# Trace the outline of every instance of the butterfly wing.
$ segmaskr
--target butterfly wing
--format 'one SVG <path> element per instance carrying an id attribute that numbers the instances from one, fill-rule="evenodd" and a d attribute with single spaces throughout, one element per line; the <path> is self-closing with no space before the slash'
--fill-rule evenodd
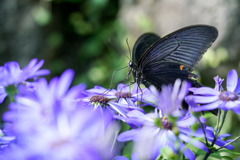
<path id="1" fill-rule="evenodd" d="M 139 37 L 134 45 L 132 53 L 133 57 L 132 58 L 132 62 L 136 64 L 136 65 L 138 64 L 141 57 L 146 50 L 157 41 L 161 38 L 160 37 L 152 33 L 146 33 L 144 34 Z"/>
<path id="2" fill-rule="evenodd" d="M 218 35 L 218 31 L 215 27 L 203 25 L 197 25 L 195 26 L 191 26 L 183 28 L 172 33 L 162 38 L 156 42 L 149 48 L 142 55 L 139 61 L 138 66 L 140 70 L 151 63 L 155 63 L 156 62 L 165 60 L 166 61 L 171 61 L 176 62 L 182 64 L 191 70 L 192 70 L 195 64 L 200 60 L 202 56 L 211 45 L 216 39 Z"/>
<path id="3" fill-rule="evenodd" d="M 194 78 L 197 78 L 197 75 L 194 74 L 188 71 L 190 70 L 185 66 L 175 62 L 167 61 L 162 61 L 160 62 L 152 63 L 144 67 L 144 68 L 142 71 L 144 78 L 143 76 L 142 83 L 147 87 L 151 86 L 149 85 L 154 85 L 160 92 L 161 90 L 161 86 L 163 85 L 174 84 L 175 80 L 179 78 L 183 81 L 184 80 L 188 81 L 191 83 L 192 87 L 199 87 L 203 86 Z"/>

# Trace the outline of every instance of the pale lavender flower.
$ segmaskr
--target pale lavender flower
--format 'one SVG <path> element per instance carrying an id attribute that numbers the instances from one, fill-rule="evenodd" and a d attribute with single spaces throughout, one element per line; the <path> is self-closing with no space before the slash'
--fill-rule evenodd
<path id="1" fill-rule="evenodd" d="M 134 148 L 133 152 L 137 154 L 140 159 L 156 159 L 161 152 L 161 149 L 168 146 L 176 153 L 182 151 L 185 156 L 190 159 L 194 159 L 195 157 L 191 150 L 187 149 L 183 151 L 184 145 L 182 141 L 187 143 L 191 141 L 191 138 L 188 136 L 199 136 L 203 137 L 204 136 L 200 129 L 193 133 L 189 127 L 197 120 L 189 114 L 185 116 L 179 118 L 176 122 L 179 132 L 178 136 L 176 136 L 173 130 L 173 125 L 166 116 L 165 118 L 156 108 L 155 113 L 150 113 L 146 114 L 146 115 L 138 111 L 132 111 L 127 114 L 128 118 L 123 119 L 126 123 L 133 124 L 140 127 L 140 128 L 130 130 L 122 133 L 118 136 L 117 140 L 121 142 L 133 140 L 134 142 Z M 208 150 L 203 143 L 195 140 L 192 144 L 197 147 L 207 152 Z"/>
<path id="2" fill-rule="evenodd" d="M 106 96 L 104 93 L 105 89 L 101 87 L 97 86 L 95 86 L 94 89 L 87 90 L 84 92 L 86 95 L 87 96 L 81 99 L 81 100 L 84 104 L 85 102 L 85 107 L 91 108 L 94 110 L 101 110 L 101 112 L 105 112 L 113 116 L 117 114 L 122 115 L 120 116 L 126 117 L 126 115 L 129 111 L 134 110 L 138 110 L 142 112 L 144 112 L 141 108 L 136 106 L 133 101 L 126 101 L 126 99 L 121 99 L 116 101 L 116 97 L 113 93 L 116 91 L 109 91 L 112 93 L 106 93 Z"/>
<path id="3" fill-rule="evenodd" d="M 9 106 L 10 111 L 8 111 L 3 115 L 3 119 L 13 125 L 13 129 L 14 131 L 22 134 L 31 129 L 29 128 L 35 128 L 36 125 L 43 123 L 50 123 L 53 121 L 54 107 L 58 107 L 60 105 L 64 106 L 61 108 L 67 112 L 73 112 L 76 107 L 77 100 L 79 97 L 79 93 L 85 89 L 85 85 L 83 84 L 78 85 L 69 89 L 71 83 L 74 75 L 73 71 L 69 69 L 62 74 L 60 78 L 55 77 L 48 84 L 46 79 L 42 78 L 35 84 L 36 90 L 33 94 L 32 92 L 27 93 L 26 91 L 25 95 L 18 95 L 15 97 L 16 101 L 15 103 L 11 103 Z M 11 128 L 11 125 L 7 127 Z"/>
<path id="4" fill-rule="evenodd" d="M 44 62 L 44 60 L 40 60 L 41 61 L 37 62 L 38 60 L 36 59 L 32 59 L 27 66 L 22 69 L 20 69 L 20 67 L 18 63 L 13 61 L 14 62 L 8 62 L 3 65 L 5 66 L 1 66 L 0 69 L 0 86 L 4 86 L 5 87 L 11 85 L 15 85 L 21 83 L 30 78 L 33 78 L 39 76 L 47 75 L 50 73 L 49 70 L 45 69 L 39 70 L 42 66 Z"/>
<path id="5" fill-rule="evenodd" d="M 117 151 L 115 145 L 115 140 L 119 130 L 119 126 L 114 123 L 110 123 L 109 126 L 105 126 L 104 117 L 98 115 L 102 115 L 97 112 L 92 112 L 91 110 L 79 108 L 74 111 L 70 113 L 60 109 L 63 106 L 59 105 L 55 110 L 53 117 L 54 121 L 51 123 L 43 123 L 34 127 L 34 132 L 31 131 L 26 132 L 18 138 L 17 142 L 4 150 L 3 150 L 1 159 L 8 160 L 38 160 L 36 159 L 46 160 L 50 159 L 57 160 L 64 160 L 68 159 L 72 160 L 87 159 L 93 159 L 98 160 L 111 159 L 116 156 Z"/>
<path id="6" fill-rule="evenodd" d="M 26 81 L 28 79 L 40 76 L 47 75 L 51 72 L 50 71 L 46 69 L 40 69 L 42 66 L 44 62 L 44 60 L 40 60 L 39 63 L 37 59 L 32 59 L 27 66 L 22 69 L 20 69 L 20 67 L 18 63 L 14 61 L 5 63 L 4 66 L 0 66 L 0 104 L 4 100 L 7 95 L 5 88 L 6 87 L 13 85 L 17 86 L 19 84 L 24 84 Z"/>
<path id="7" fill-rule="evenodd" d="M 117 87 L 117 90 L 114 89 L 108 90 L 102 87 L 98 86 L 96 86 L 92 89 L 90 89 L 84 92 L 88 95 L 103 95 L 108 98 L 111 99 L 116 99 L 117 101 L 121 99 L 124 99 L 128 101 L 130 100 L 134 103 L 137 101 L 142 101 L 148 104 L 149 104 L 147 100 L 153 96 L 151 92 L 148 88 L 139 89 L 138 85 L 136 83 L 133 87 L 133 89 L 131 89 L 131 87 L 127 85 L 123 84 L 120 83 Z M 131 103 L 130 101 L 129 103 Z"/>
<path id="8" fill-rule="evenodd" d="M 196 112 L 201 111 L 205 111 L 212 110 L 218 108 L 219 108 L 226 111 L 227 110 L 233 110 L 235 113 L 240 114 L 240 101 L 239 97 L 240 89 L 240 79 L 238 79 L 238 75 L 236 71 L 235 70 L 231 70 L 228 74 L 227 79 L 227 91 L 225 91 L 221 92 L 221 87 L 218 85 L 221 85 L 222 80 L 218 80 L 217 88 L 213 89 L 208 87 L 194 88 L 190 88 L 189 90 L 193 92 L 194 95 L 190 95 L 191 99 L 196 103 L 201 104 L 203 105 L 201 105 L 192 109 L 192 110 Z"/>
<path id="9" fill-rule="evenodd" d="M 151 85 L 151 90 L 155 96 L 154 98 L 155 100 L 155 104 L 156 108 L 160 109 L 164 115 L 179 116 L 181 115 L 179 114 L 183 114 L 181 110 L 182 108 L 182 103 L 185 97 L 188 93 L 188 90 L 190 86 L 190 83 L 186 81 L 183 81 L 182 84 L 180 79 L 177 79 L 172 87 L 172 85 L 164 85 L 162 86 L 162 90 L 163 91 L 159 92 L 152 86 Z"/>

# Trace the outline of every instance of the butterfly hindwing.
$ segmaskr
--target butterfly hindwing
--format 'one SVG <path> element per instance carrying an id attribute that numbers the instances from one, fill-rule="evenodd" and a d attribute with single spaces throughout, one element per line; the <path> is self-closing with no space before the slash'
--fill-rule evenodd
<path id="1" fill-rule="evenodd" d="M 183 65 L 181 65 L 181 64 L 169 61 L 161 61 L 163 62 L 152 63 L 144 67 L 143 72 L 144 78 L 142 82 L 146 87 L 150 87 L 148 86 L 153 85 L 159 90 L 161 90 L 161 86 L 163 85 L 174 84 L 175 80 L 179 78 L 179 79 L 189 81 L 193 87 L 198 87 L 203 86 L 195 79 L 198 76 L 188 71 L 189 69 Z"/>
<path id="2" fill-rule="evenodd" d="M 190 69 L 188 70 L 192 70 L 195 64 L 200 60 L 202 56 L 211 45 L 216 39 L 218 35 L 218 32 L 216 28 L 209 26 L 201 25 L 198 25 L 194 26 L 190 26 L 176 31 L 162 38 L 156 42 L 150 47 L 144 53 L 140 59 L 138 65 L 139 70 L 143 69 L 146 65 L 153 63 L 161 61 L 171 61 L 179 63 L 184 65 Z"/>

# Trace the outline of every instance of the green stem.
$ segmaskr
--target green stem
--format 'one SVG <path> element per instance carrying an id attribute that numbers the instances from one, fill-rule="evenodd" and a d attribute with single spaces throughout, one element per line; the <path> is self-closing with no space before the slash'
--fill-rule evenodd
<path id="1" fill-rule="evenodd" d="M 214 137 L 214 141 L 213 139 L 211 146 L 214 146 L 215 143 L 222 128 L 227 114 L 227 111 L 224 111 L 221 121 L 220 128 L 219 126 L 218 131 L 217 129 Z"/>
<path id="2" fill-rule="evenodd" d="M 218 108 L 217 121 L 215 132 L 215 136 L 219 128 L 219 122 L 221 114 L 221 110 Z"/>
<path id="3" fill-rule="evenodd" d="M 214 153 L 210 150 L 209 153 L 208 153 L 204 156 L 203 160 L 207 160 L 207 159 L 210 155 L 210 154 Z"/>
<path id="4" fill-rule="evenodd" d="M 206 140 L 206 145 L 209 146 L 208 141 L 206 135 L 205 129 L 204 129 L 203 125 L 200 120 L 198 116 L 197 120 L 198 118 L 198 122 L 199 122 L 204 134 L 205 142 Z"/>

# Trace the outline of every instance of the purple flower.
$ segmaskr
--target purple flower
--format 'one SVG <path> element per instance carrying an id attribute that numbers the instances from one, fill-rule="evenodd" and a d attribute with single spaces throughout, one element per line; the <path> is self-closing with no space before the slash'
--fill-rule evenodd
<path id="1" fill-rule="evenodd" d="M 4 100 L 7 95 L 5 88 L 6 87 L 13 85 L 17 85 L 21 83 L 25 83 L 26 80 L 30 78 L 33 78 L 39 76 L 47 75 L 51 72 L 49 70 L 45 69 L 40 69 L 42 66 L 44 62 L 44 60 L 40 60 L 41 61 L 37 62 L 38 60 L 36 59 L 32 59 L 27 66 L 22 69 L 20 69 L 20 67 L 18 63 L 14 61 L 5 63 L 3 67 L 2 65 L 0 68 L 0 104 Z"/>
<path id="2" fill-rule="evenodd" d="M 216 76 L 214 77 L 215 85 L 214 89 L 218 91 L 223 91 L 222 82 L 225 80 L 219 77 L 220 76 Z"/>
<path id="3" fill-rule="evenodd" d="M 81 101 L 85 103 L 85 107 L 91 108 L 94 110 L 101 110 L 102 114 L 104 112 L 113 116 L 117 114 L 122 115 L 120 116 L 126 117 L 126 115 L 129 111 L 134 110 L 138 110 L 142 112 L 144 112 L 143 110 L 135 105 L 133 101 L 126 101 L 126 99 L 117 99 L 117 102 L 116 99 L 117 98 L 115 94 L 116 93 L 118 93 L 116 91 L 112 90 L 105 94 L 106 89 L 99 86 L 96 86 L 92 89 L 87 90 L 84 92 L 86 95 L 86 97 L 82 98 Z"/>
<path id="4" fill-rule="evenodd" d="M 4 128 L 9 131 L 4 137 L 0 137 L 0 140 L 9 136 L 14 136 L 14 141 L 3 150 L 1 159 L 14 160 L 24 160 L 47 159 L 61 160 L 70 159 L 74 160 L 85 159 L 111 159 L 116 156 L 116 136 L 119 130 L 119 126 L 111 121 L 108 121 L 112 116 L 104 113 L 99 110 L 92 111 L 92 109 L 80 106 L 79 99 L 83 98 L 82 92 L 84 91 L 86 85 L 80 84 L 69 89 L 74 74 L 72 70 L 66 70 L 61 76 L 60 78 L 56 77 L 52 79 L 49 83 L 43 78 L 36 82 L 35 88 L 35 92 L 27 92 L 23 95 L 16 95 L 16 102 L 10 104 L 10 111 L 6 112 L 3 117 L 7 123 Z"/>
<path id="5" fill-rule="evenodd" d="M 1 66 L 0 69 L 0 86 L 4 86 L 15 85 L 21 83 L 30 78 L 33 78 L 39 76 L 47 75 L 50 73 L 49 70 L 45 69 L 39 70 L 42 66 L 44 62 L 44 60 L 40 60 L 37 64 L 38 59 L 32 59 L 27 66 L 22 69 L 20 69 L 20 67 L 18 63 L 13 61 L 14 62 L 8 62 L 3 65 L 5 66 Z"/>
<path id="6" fill-rule="evenodd" d="M 125 118 L 125 122 L 139 126 L 139 128 L 130 130 L 122 133 L 118 136 L 117 140 L 121 142 L 133 140 L 134 142 L 134 148 L 133 152 L 137 152 L 136 153 L 140 159 L 156 159 L 161 152 L 161 149 L 168 146 L 176 153 L 182 151 L 185 156 L 190 159 L 195 159 L 194 155 L 190 149 L 183 150 L 185 145 L 182 142 L 182 141 L 187 143 L 191 141 L 191 138 L 188 136 L 193 136 L 202 137 L 204 136 L 200 129 L 193 133 L 189 127 L 196 122 L 195 118 L 190 115 L 192 114 L 187 114 L 179 118 L 176 122 L 176 124 L 172 124 L 167 117 L 163 116 L 156 108 L 155 113 L 144 114 L 136 110 L 132 111 L 127 114 L 128 118 Z M 197 147 L 207 152 L 208 150 L 203 143 L 195 140 L 192 144 Z M 176 129 L 172 129 L 177 125 L 178 136 L 175 135 Z"/>
<path id="7" fill-rule="evenodd" d="M 105 159 L 111 159 L 116 156 L 117 151 L 115 145 L 116 134 L 117 134 L 119 130 L 119 126 L 114 123 L 110 123 L 109 126 L 104 126 L 104 117 L 99 117 L 100 114 L 97 112 L 91 112 L 91 110 L 79 108 L 74 111 L 70 113 L 60 109 L 63 106 L 59 105 L 54 112 L 53 117 L 54 121 L 51 123 L 43 123 L 34 127 L 34 134 L 31 130 L 28 134 L 21 135 L 16 143 L 5 149 L 2 153 L 2 158 L 8 160 L 25 160 L 46 159 L 61 160 L 72 159 L 70 160 L 89 159 L 94 159 L 98 160 Z"/>
<path id="8" fill-rule="evenodd" d="M 174 86 L 170 85 L 164 85 L 162 86 L 162 90 L 160 93 L 152 86 L 151 85 L 151 89 L 154 95 L 155 95 L 154 99 L 155 99 L 155 107 L 162 111 L 163 114 L 167 115 L 178 116 L 181 114 L 182 114 L 180 110 L 182 107 L 182 103 L 184 99 L 188 92 L 189 86 L 190 88 L 190 83 L 185 81 L 181 84 L 181 80 L 179 79 L 177 79 L 174 84 Z"/>
<path id="9" fill-rule="evenodd" d="M 3 133 L 5 132 L 0 129 L 0 152 L 2 150 L 6 147 L 17 138 L 13 136 L 9 136 L 3 135 L 7 133 Z"/>
<path id="10" fill-rule="evenodd" d="M 235 113 L 240 114 L 240 100 L 238 95 L 240 92 L 240 85 L 237 72 L 235 70 L 231 70 L 228 74 L 227 79 L 227 91 L 222 91 L 221 93 L 221 86 L 220 86 L 223 80 L 216 78 L 214 79 L 218 79 L 216 82 L 216 89 L 214 89 L 207 87 L 195 88 L 191 88 L 188 90 L 192 91 L 194 95 L 190 95 L 188 99 L 192 98 L 195 103 L 202 104 L 201 106 L 195 107 L 191 109 L 196 112 L 201 111 L 212 110 L 218 108 L 219 108 L 226 111 L 227 110 L 233 110 Z"/>
<path id="11" fill-rule="evenodd" d="M 74 75 L 73 71 L 69 69 L 62 74 L 60 78 L 55 77 L 48 84 L 46 79 L 42 78 L 35 84 L 36 90 L 35 92 L 26 92 L 25 95 L 18 95 L 15 97 L 16 101 L 15 103 L 11 103 L 9 106 L 10 111 L 8 111 L 3 115 L 3 119 L 13 125 L 7 126 L 16 132 L 24 134 L 25 132 L 30 130 L 30 128 L 35 128 L 35 126 L 44 123 L 52 123 L 53 119 L 54 109 L 60 105 L 64 106 L 61 108 L 67 112 L 74 112 L 75 107 L 76 109 L 77 100 L 79 97 L 79 93 L 85 89 L 85 85 L 83 84 L 78 85 L 69 89 L 71 83 Z"/>
<path id="12" fill-rule="evenodd" d="M 134 104 L 137 101 L 141 101 L 141 100 L 146 103 L 149 103 L 146 100 L 153 96 L 151 92 L 148 88 L 141 89 L 141 90 L 139 89 L 137 84 L 135 84 L 132 90 L 131 90 L 129 86 L 124 84 L 120 84 L 117 86 L 117 90 L 114 89 L 108 90 L 102 87 L 98 86 L 96 86 L 92 89 L 87 90 L 86 93 L 86 94 L 91 95 L 89 94 L 96 95 L 101 94 L 110 99 L 117 99 L 117 101 L 120 99 L 126 99 L 127 101 L 131 100 Z M 130 101 L 129 103 L 131 103 Z"/>

